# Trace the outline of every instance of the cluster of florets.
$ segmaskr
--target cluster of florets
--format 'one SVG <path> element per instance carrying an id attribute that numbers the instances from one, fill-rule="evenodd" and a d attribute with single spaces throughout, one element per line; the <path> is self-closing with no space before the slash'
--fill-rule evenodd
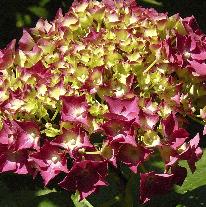
<path id="1" fill-rule="evenodd" d="M 140 7 L 133 1 L 122 1 L 105 0 L 101 2 L 89 0 L 80 2 L 75 1 L 67 14 L 63 15 L 60 9 L 52 22 L 40 19 L 35 28 L 23 31 L 23 35 L 16 46 L 15 39 L 4 49 L 0 51 L 0 116 L 1 120 L 0 141 L 0 172 L 11 172 L 19 174 L 30 174 L 34 176 L 41 173 L 45 186 L 60 173 L 65 174 L 65 178 L 59 184 L 62 188 L 73 191 L 78 190 L 82 199 L 96 191 L 102 186 L 108 185 L 106 179 L 108 172 L 108 165 L 116 169 L 121 163 L 127 166 L 135 173 L 140 173 L 140 199 L 144 203 L 150 199 L 153 195 L 170 190 L 174 184 L 181 185 L 187 174 L 186 168 L 182 167 L 179 162 L 183 159 L 187 161 L 192 172 L 195 172 L 195 162 L 201 158 L 202 151 L 198 146 L 200 137 L 206 130 L 192 138 L 187 130 L 188 117 L 195 119 L 205 125 L 206 121 L 206 108 L 204 100 L 206 93 L 206 37 L 199 29 L 193 16 L 183 19 L 178 15 L 169 17 L 165 14 L 157 12 L 153 9 L 145 9 Z M 164 166 L 163 173 L 145 170 L 144 163 L 159 152 Z"/>

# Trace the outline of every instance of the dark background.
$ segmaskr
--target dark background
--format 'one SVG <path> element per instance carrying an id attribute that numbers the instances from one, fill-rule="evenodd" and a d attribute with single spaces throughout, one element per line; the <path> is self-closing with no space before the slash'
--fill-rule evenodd
<path id="1" fill-rule="evenodd" d="M 4 47 L 13 39 L 19 39 L 22 34 L 22 28 L 27 27 L 31 27 L 35 26 L 36 22 L 41 17 L 49 19 L 47 20 L 52 20 L 58 8 L 62 8 L 65 13 L 71 4 L 72 4 L 72 0 L 0 0 L 0 48 Z M 162 12 L 168 12 L 170 16 L 176 13 L 180 13 L 182 17 L 194 15 L 196 17 L 199 24 L 202 30 L 206 32 L 206 21 L 205 17 L 206 5 L 206 0 L 139 0 L 138 4 L 145 7 L 153 7 Z"/>

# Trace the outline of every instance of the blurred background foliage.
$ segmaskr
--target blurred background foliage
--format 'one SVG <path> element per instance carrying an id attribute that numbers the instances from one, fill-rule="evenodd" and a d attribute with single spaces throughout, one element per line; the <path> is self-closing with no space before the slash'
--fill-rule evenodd
<path id="1" fill-rule="evenodd" d="M 72 3 L 72 0 L 0 0 L 0 48 L 2 48 L 13 39 L 19 39 L 22 34 L 22 28 L 26 28 L 35 26 L 37 20 L 41 17 L 45 19 L 52 20 L 53 19 L 58 8 L 62 8 L 65 13 Z M 153 7 L 161 12 L 168 12 L 170 16 L 176 13 L 180 13 L 182 17 L 194 15 L 203 31 L 206 31 L 205 11 L 206 11 L 206 0 L 138 0 L 138 4 L 145 7 Z"/>
<path id="2" fill-rule="evenodd" d="M 39 180 L 33 180 L 30 177 L 5 174 L 1 174 L 0 177 L 0 207 L 71 207 L 75 205 L 77 207 L 101 207 L 120 207 L 123 198 L 117 191 L 121 192 L 121 189 L 118 190 L 118 184 L 113 177 L 109 178 L 112 182 L 110 187 L 104 189 L 96 196 L 92 196 L 89 200 L 93 205 L 88 204 L 87 202 L 79 203 L 67 192 L 56 190 L 51 184 L 48 189 L 44 187 Z M 58 8 L 62 8 L 65 13 L 73 2 L 69 0 L 0 0 L 0 48 L 4 48 L 12 39 L 21 39 L 23 28 L 27 28 L 34 27 L 38 19 L 41 17 L 45 19 L 52 20 L 57 12 Z M 194 175 L 189 174 L 183 186 L 175 189 L 171 193 L 164 197 L 157 198 L 150 203 L 147 207 L 183 207 L 206 206 L 206 169 L 205 165 L 206 161 L 206 156 L 204 152 L 203 159 L 198 162 L 197 166 L 197 170 Z M 206 9 L 206 0 L 138 0 L 138 4 L 144 7 L 152 7 L 161 12 L 168 12 L 169 16 L 179 12 L 182 17 L 194 15 L 202 30 L 206 33 L 206 17 L 205 13 Z M 131 177 L 131 179 L 125 193 L 130 196 L 131 201 L 126 201 L 125 207 L 136 206 L 137 198 L 137 184 L 138 178 Z M 197 126 L 193 123 L 189 133 L 195 133 L 199 126 Z M 160 163 L 157 158 L 154 167 L 161 169 Z M 204 149 L 206 145 L 205 142 L 201 144 Z"/>

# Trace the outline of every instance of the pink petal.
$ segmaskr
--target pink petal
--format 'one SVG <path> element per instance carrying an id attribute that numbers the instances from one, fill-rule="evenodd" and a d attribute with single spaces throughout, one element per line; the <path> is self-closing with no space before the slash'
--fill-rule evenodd
<path id="1" fill-rule="evenodd" d="M 10 67 L 13 64 L 15 52 L 15 48 L 16 40 L 12 40 L 7 46 L 5 49 L 1 50 L 0 51 L 0 70 L 3 70 Z"/>
<path id="2" fill-rule="evenodd" d="M 205 124 L 203 131 L 203 135 L 206 135 L 206 126 Z"/>
<path id="3" fill-rule="evenodd" d="M 21 122 L 17 121 L 12 123 L 14 129 L 15 127 L 15 134 L 14 134 L 17 138 L 16 143 L 18 150 L 23 149 L 33 148 L 37 150 L 39 149 L 40 133 L 40 131 L 38 126 L 35 122 L 29 121 Z"/>
<path id="4" fill-rule="evenodd" d="M 206 64 L 204 63 L 200 63 L 194 60 L 190 61 L 188 59 L 188 63 L 189 62 L 192 69 L 194 69 L 197 74 L 201 76 L 205 76 L 206 74 Z"/>
<path id="5" fill-rule="evenodd" d="M 33 47 L 35 44 L 33 39 L 29 33 L 24 29 L 23 31 L 23 35 L 19 41 L 19 49 L 24 50 L 22 51 L 26 50 L 24 51 L 30 51 Z"/>
<path id="6" fill-rule="evenodd" d="M 134 119 L 136 123 L 137 121 L 138 123 L 138 116 L 139 112 L 138 101 L 137 97 L 136 97 L 129 99 L 122 99 L 111 97 L 105 97 L 105 99 L 108 104 L 109 109 L 110 113 L 117 114 L 115 115 L 120 115 L 124 117 L 129 121 L 130 121 Z"/>
<path id="7" fill-rule="evenodd" d="M 206 51 L 202 51 L 204 52 L 200 52 L 199 54 L 192 53 L 191 55 L 192 59 L 197 60 L 206 60 Z"/>
<path id="8" fill-rule="evenodd" d="M 80 123 L 87 125 L 88 123 L 88 105 L 86 101 L 85 96 L 78 96 L 80 97 L 74 96 L 61 96 L 61 99 L 63 103 L 63 107 L 61 113 L 61 117 L 62 121 L 66 121 Z"/>

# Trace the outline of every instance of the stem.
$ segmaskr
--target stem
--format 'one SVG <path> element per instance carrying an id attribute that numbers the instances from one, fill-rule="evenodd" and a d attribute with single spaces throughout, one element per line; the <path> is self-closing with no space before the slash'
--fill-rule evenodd
<path id="1" fill-rule="evenodd" d="M 201 125 L 205 126 L 206 124 L 205 122 L 200 120 L 195 117 L 188 115 L 187 114 L 188 117 L 197 123 L 201 124 Z"/>
<path id="2" fill-rule="evenodd" d="M 58 107 L 54 114 L 51 120 L 51 122 L 52 120 L 53 122 L 56 117 L 59 111 L 58 112 Z"/>
<path id="3" fill-rule="evenodd" d="M 100 31 L 101 23 L 98 22 L 97 31 L 98 33 Z"/>
<path id="4" fill-rule="evenodd" d="M 114 173 L 121 179 L 124 184 L 125 186 L 128 180 L 119 169 L 114 167 L 110 162 L 109 165 Z"/>
<path id="5" fill-rule="evenodd" d="M 142 163 L 139 168 L 140 168 L 143 173 L 147 172 L 147 171 L 144 165 Z"/>
<path id="6" fill-rule="evenodd" d="M 155 59 L 147 68 L 143 73 L 144 74 L 148 72 L 157 62 L 157 59 Z"/>
<path id="7" fill-rule="evenodd" d="M 97 155 L 101 154 L 101 151 L 94 151 L 92 152 L 84 152 L 84 154 L 93 155 Z"/>
<path id="8" fill-rule="evenodd" d="M 57 115 L 60 110 L 60 103 L 58 103 L 57 106 L 56 110 L 51 120 L 52 121 L 54 121 Z"/>

